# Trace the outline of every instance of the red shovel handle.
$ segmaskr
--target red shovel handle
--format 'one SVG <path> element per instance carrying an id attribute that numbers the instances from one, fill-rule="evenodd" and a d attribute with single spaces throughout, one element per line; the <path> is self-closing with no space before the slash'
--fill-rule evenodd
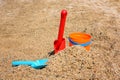
<path id="1" fill-rule="evenodd" d="M 63 38 L 64 30 L 65 23 L 67 14 L 67 11 L 66 10 L 62 10 L 61 13 L 61 17 L 59 29 L 58 38 L 58 42 L 61 42 Z"/>

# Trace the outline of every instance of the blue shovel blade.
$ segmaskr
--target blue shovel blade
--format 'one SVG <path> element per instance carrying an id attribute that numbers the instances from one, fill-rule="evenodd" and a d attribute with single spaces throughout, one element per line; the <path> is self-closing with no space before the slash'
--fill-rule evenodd
<path id="1" fill-rule="evenodd" d="M 41 60 L 36 60 L 31 66 L 32 68 L 39 69 L 43 68 L 48 65 L 45 63 L 48 62 L 48 59 L 43 59 Z"/>

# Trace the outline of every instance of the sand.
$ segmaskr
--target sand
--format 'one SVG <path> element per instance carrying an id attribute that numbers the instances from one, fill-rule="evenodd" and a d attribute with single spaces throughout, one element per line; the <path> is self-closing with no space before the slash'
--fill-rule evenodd
<path id="1" fill-rule="evenodd" d="M 120 80 L 120 42 L 120 5 L 120 1 L 118 0 L 61 0 L 45 0 L 47 1 L 41 0 L 0 0 L 0 80 Z M 62 9 L 66 9 L 68 11 L 67 20 L 64 37 L 66 38 L 66 45 L 67 43 L 66 49 L 53 56 L 48 56 L 49 52 L 53 51 L 54 47 L 53 43 L 56 38 L 57 40 L 58 27 L 59 29 L 60 12 Z M 83 47 L 79 46 L 75 46 L 71 47 L 68 46 L 68 37 L 71 32 L 84 32 L 90 34 L 92 37 L 91 51 L 86 51 Z M 42 69 L 38 70 L 32 68 L 28 66 L 24 66 L 12 67 L 11 62 L 14 60 L 32 60 L 41 59 L 43 58 L 48 58 L 49 60 L 46 67 Z"/>

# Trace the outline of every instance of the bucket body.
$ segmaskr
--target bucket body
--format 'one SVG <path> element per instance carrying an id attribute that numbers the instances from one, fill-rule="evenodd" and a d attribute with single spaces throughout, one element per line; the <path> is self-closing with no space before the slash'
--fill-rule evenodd
<path id="1" fill-rule="evenodd" d="M 70 34 L 69 35 L 69 46 L 78 45 L 84 46 L 86 50 L 90 50 L 91 38 L 91 36 L 89 34 L 77 32 L 75 32 Z"/>

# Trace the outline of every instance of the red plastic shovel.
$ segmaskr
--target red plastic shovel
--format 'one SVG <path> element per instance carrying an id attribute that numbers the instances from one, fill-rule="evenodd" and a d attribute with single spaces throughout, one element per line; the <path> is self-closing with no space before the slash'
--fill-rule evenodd
<path id="1" fill-rule="evenodd" d="M 54 54 L 55 54 L 59 51 L 64 49 L 66 47 L 65 42 L 65 38 L 63 38 L 64 30 L 65 24 L 67 13 L 67 11 L 66 10 L 62 10 L 61 13 L 61 17 L 60 24 L 59 28 L 58 39 L 54 41 Z"/>

